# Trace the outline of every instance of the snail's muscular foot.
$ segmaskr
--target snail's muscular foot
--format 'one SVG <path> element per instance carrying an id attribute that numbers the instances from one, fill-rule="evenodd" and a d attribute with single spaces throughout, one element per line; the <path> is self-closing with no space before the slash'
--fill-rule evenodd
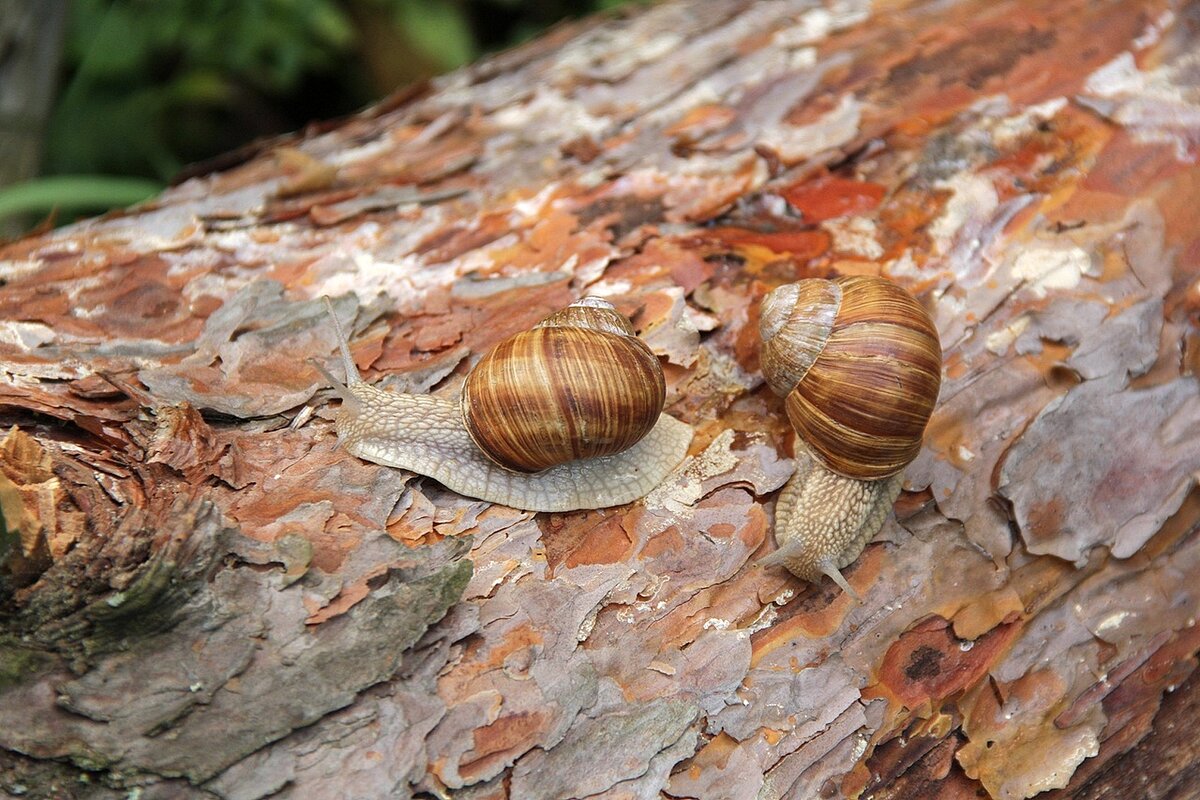
<path id="1" fill-rule="evenodd" d="M 815 583 L 824 575 L 828 576 L 857 601 L 862 600 L 841 574 L 840 569 L 852 563 L 878 531 L 899 493 L 902 481 L 899 474 L 876 480 L 858 480 L 837 475 L 820 464 L 803 445 L 798 443 L 797 468 L 777 500 L 775 529 L 778 549 L 758 563 L 762 566 L 782 565 L 801 579 Z"/>

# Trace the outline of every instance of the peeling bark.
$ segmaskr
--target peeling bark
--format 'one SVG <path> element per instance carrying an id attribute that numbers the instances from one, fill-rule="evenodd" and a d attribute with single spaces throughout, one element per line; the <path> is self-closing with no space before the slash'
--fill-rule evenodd
<path id="1" fill-rule="evenodd" d="M 252 147 L 137 208 L 0 247 L 0 511 L 0 788 L 15 796 L 84 798 L 455 797 L 1092 797 L 1144 773 L 1165 791 L 1194 775 L 1195 740 L 1156 719 L 1184 726 L 1197 695 L 1200 546 L 1200 168 L 1199 17 L 1194 2 L 1102 2 L 815 3 L 810 0 L 684 0 L 568 27 L 331 126 Z M 364 378 L 393 389 L 452 396 L 487 347 L 583 294 L 603 294 L 625 313 L 665 366 L 669 411 L 696 427 L 690 458 L 648 497 L 627 507 L 540 515 L 460 497 L 429 479 L 362 462 L 337 447 L 325 384 L 307 360 L 332 363 L 336 339 L 318 297 L 332 296 Z M 942 396 L 893 516 L 845 575 L 865 601 L 752 564 L 773 549 L 773 505 L 792 468 L 790 430 L 758 371 L 758 300 L 773 287 L 803 276 L 882 274 L 912 290 L 933 313 L 946 354 Z"/>

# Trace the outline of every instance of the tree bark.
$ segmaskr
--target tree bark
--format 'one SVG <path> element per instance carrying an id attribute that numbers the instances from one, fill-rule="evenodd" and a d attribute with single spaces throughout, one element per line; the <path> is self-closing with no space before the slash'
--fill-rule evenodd
<path id="1" fill-rule="evenodd" d="M 1143 774 L 1165 793 L 1194 773 L 1196 738 L 1154 727 L 1165 693 L 1170 719 L 1186 721 L 1196 702 L 1200 549 L 1200 238 L 1199 5 L 1160 1 L 895 3 L 692 0 L 568 27 L 329 126 L 262 144 L 132 210 L 11 243 L 0 250 L 0 383 L 3 617 L 0 632 L 0 788 L 23 797 L 381 797 L 532 798 L 1093 797 Z M 367 380 L 395 389 L 454 396 L 471 364 L 494 342 L 586 293 L 605 295 L 627 313 L 667 370 L 668 411 L 696 427 L 690 457 L 652 496 L 624 508 L 538 515 L 463 498 L 424 478 L 357 460 L 338 447 L 330 423 L 338 403 L 306 360 L 332 363 L 336 343 L 320 295 L 354 318 L 352 354 Z M 758 302 L 767 290 L 800 277 L 879 273 L 912 290 L 933 313 L 946 352 L 942 395 L 893 517 L 845 574 L 864 601 L 753 563 L 773 550 L 773 502 L 792 468 L 790 428 L 758 372 Z"/>

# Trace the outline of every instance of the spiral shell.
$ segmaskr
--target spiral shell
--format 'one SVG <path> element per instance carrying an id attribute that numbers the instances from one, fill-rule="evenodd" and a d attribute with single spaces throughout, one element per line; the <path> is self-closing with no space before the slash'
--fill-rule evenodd
<path id="1" fill-rule="evenodd" d="M 660 364 L 649 348 L 636 337 L 628 320 L 606 301 L 590 296 L 547 318 L 534 328 L 505 339 L 479 361 L 466 380 L 462 398 L 464 424 L 477 446 L 499 465 L 521 472 L 536 472 L 577 459 L 614 454 L 633 446 L 655 426 L 665 402 L 665 381 Z"/>
<path id="2" fill-rule="evenodd" d="M 817 458 L 836 474 L 871 481 L 897 473 L 918 455 L 922 436 L 937 399 L 941 373 L 941 351 L 937 332 L 927 312 L 911 295 L 886 279 L 868 275 L 830 279 L 808 279 L 776 289 L 764 300 L 760 324 L 763 371 L 771 388 L 786 397 L 785 406 L 790 422 Z"/>

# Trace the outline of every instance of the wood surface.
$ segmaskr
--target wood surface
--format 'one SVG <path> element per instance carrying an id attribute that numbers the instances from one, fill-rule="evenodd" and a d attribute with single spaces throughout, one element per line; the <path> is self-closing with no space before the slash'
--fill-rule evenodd
<path id="1" fill-rule="evenodd" d="M 0 627 L 0 788 L 11 796 L 89 798 L 735 798 L 1186 797 L 1195 776 L 1200 539 L 1200 4 L 1161 0 L 868 2 L 691 0 L 564 26 L 520 48 L 398 94 L 361 114 L 231 153 L 141 207 L 0 246 L 0 505 L 5 519 Z M 326 294 L 353 324 L 352 353 L 366 379 L 392 389 L 455 396 L 469 367 L 499 339 L 589 292 L 622 308 L 667 370 L 667 410 L 696 427 L 689 460 L 643 502 L 592 512 L 539 515 L 466 499 L 425 478 L 359 461 L 338 447 L 331 423 L 338 401 L 308 360 L 334 365 L 335 335 L 319 297 Z M 932 312 L 946 353 L 941 397 L 892 519 L 846 574 L 865 602 L 753 563 L 771 551 L 774 498 L 791 471 L 792 434 L 758 371 L 757 303 L 769 289 L 800 277 L 881 273 L 912 291 Z"/>

